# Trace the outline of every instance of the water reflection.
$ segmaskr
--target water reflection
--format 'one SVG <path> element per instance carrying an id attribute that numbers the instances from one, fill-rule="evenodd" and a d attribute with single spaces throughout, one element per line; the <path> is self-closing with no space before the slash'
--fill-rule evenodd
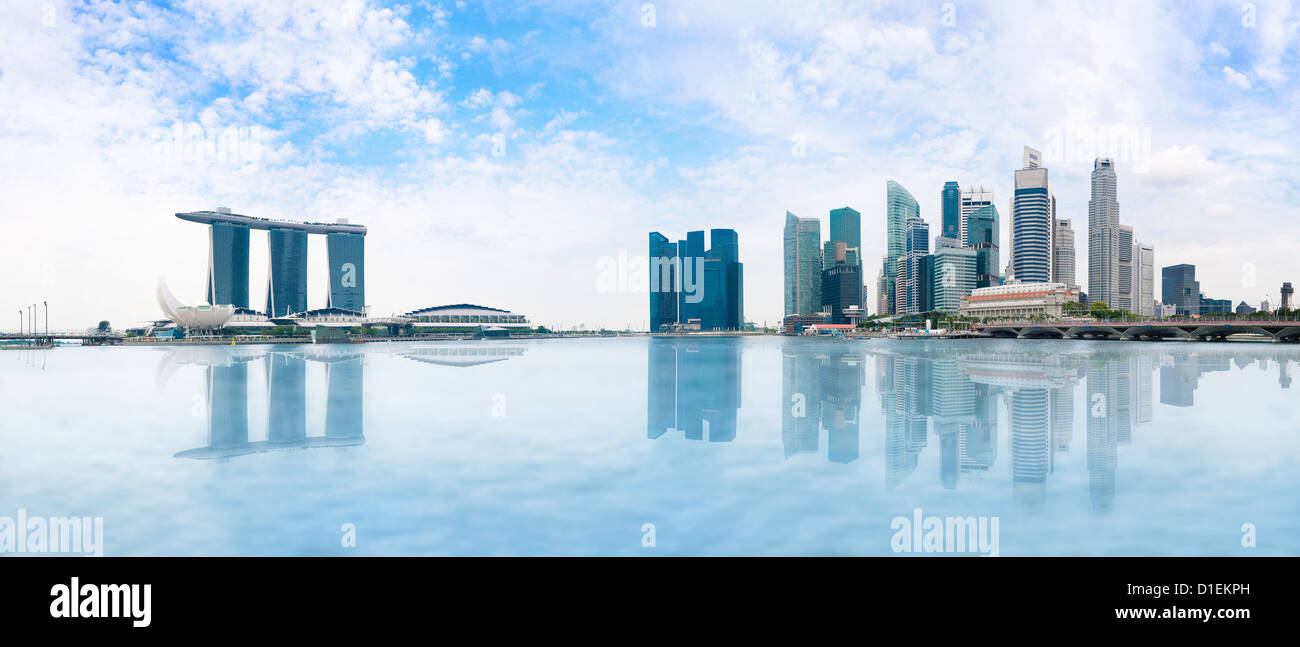
<path id="1" fill-rule="evenodd" d="M 687 440 L 701 440 L 707 437 L 709 442 L 729 442 L 737 437 L 737 412 L 741 405 L 741 340 L 736 338 L 720 338 L 692 340 L 685 338 L 650 338 L 649 345 L 647 436 L 653 440 L 668 432 L 682 431 Z"/>
<path id="2" fill-rule="evenodd" d="M 310 448 L 355 446 L 364 444 L 363 422 L 364 364 L 362 350 L 279 349 L 275 347 L 230 348 L 210 346 L 169 351 L 161 360 L 157 373 L 159 385 L 164 385 L 179 366 L 203 365 L 206 378 L 203 413 L 207 420 L 207 446 L 178 452 L 177 458 L 222 459 L 269 451 Z M 308 362 L 324 365 L 326 383 L 324 435 L 308 435 Z M 250 371 L 260 366 L 266 390 L 266 441 L 250 441 Z"/>
<path id="3" fill-rule="evenodd" d="M 1155 377 L 1159 373 L 1159 402 L 1178 407 L 1191 407 L 1201 376 L 1257 363 L 1263 371 L 1276 361 L 1280 388 L 1289 388 L 1289 365 L 1300 353 L 1296 347 L 1232 344 L 1209 346 L 1059 345 L 1000 343 L 860 343 L 825 340 L 790 339 L 781 341 L 781 444 L 785 457 L 823 452 L 831 463 L 852 463 L 860 458 L 861 434 L 883 432 L 884 486 L 889 490 L 922 476 L 916 473 L 923 464 L 938 464 L 938 484 L 951 491 L 987 479 L 995 469 L 1010 476 L 1009 498 L 1030 506 L 1045 503 L 1058 458 L 1079 449 L 1085 452 L 1090 507 L 1103 512 L 1114 508 L 1121 447 L 1133 442 L 1140 428 L 1154 423 Z M 741 353 L 738 339 L 652 338 L 649 342 L 647 436 L 652 439 L 680 429 L 688 439 L 733 440 L 740 404 Z M 881 414 L 877 422 L 860 422 L 867 371 L 872 373 Z M 938 452 L 935 463 L 920 460 L 926 452 Z M 1075 434 L 1084 434 L 1084 447 L 1077 447 Z"/>

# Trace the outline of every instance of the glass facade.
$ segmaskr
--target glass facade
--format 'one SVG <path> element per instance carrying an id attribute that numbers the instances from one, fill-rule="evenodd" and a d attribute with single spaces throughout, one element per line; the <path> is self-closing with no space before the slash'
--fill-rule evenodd
<path id="1" fill-rule="evenodd" d="M 999 217 L 996 207 L 991 204 L 978 208 L 967 216 L 969 248 L 976 251 L 976 287 L 989 287 L 1001 284 L 1000 271 L 999 232 Z"/>
<path id="2" fill-rule="evenodd" d="M 1168 305 L 1175 305 L 1177 315 L 1193 315 L 1200 314 L 1200 288 L 1199 283 L 1195 278 L 1195 265 L 1181 264 L 1162 268 L 1162 303 Z"/>
<path id="3" fill-rule="evenodd" d="M 676 285 L 680 269 L 677 265 L 677 245 L 658 232 L 650 232 L 649 237 L 650 279 L 649 285 L 650 331 L 657 332 L 665 325 L 670 325 L 677 322 L 677 314 L 678 298 Z"/>
<path id="4" fill-rule="evenodd" d="M 783 235 L 784 315 L 812 315 L 819 311 L 822 300 L 820 274 L 823 264 L 820 237 L 820 222 L 814 218 L 800 218 L 787 211 Z"/>
<path id="5" fill-rule="evenodd" d="M 359 234 L 345 233 L 330 233 L 326 235 L 330 283 L 327 307 L 338 308 L 360 312 L 365 311 L 364 270 L 364 236 Z"/>
<path id="6" fill-rule="evenodd" d="M 955 313 L 959 310 L 961 297 L 968 296 L 976 288 L 976 268 L 979 251 L 967 248 L 945 248 L 932 255 L 933 263 L 933 274 L 931 283 L 933 297 L 930 309 L 938 311 Z"/>
<path id="7" fill-rule="evenodd" d="M 1013 214 L 1011 226 L 1012 248 L 1012 268 L 1016 278 L 1025 283 L 1043 283 L 1051 281 L 1053 220 L 1047 183 L 1047 169 L 1016 170 L 1016 187 L 1013 200 Z"/>
<path id="8" fill-rule="evenodd" d="M 678 240 L 678 254 L 681 261 L 681 290 L 678 294 L 678 314 L 679 322 L 686 323 L 693 319 L 701 319 L 704 281 L 703 270 L 703 262 L 705 251 L 704 230 L 688 232 L 686 240 Z"/>
<path id="9" fill-rule="evenodd" d="M 273 228 L 268 231 L 270 254 L 270 267 L 267 292 L 266 313 L 268 317 L 281 317 L 294 313 L 305 312 L 307 308 L 306 290 L 307 286 L 307 231 Z"/>
<path id="10" fill-rule="evenodd" d="M 250 231 L 247 226 L 215 221 L 210 227 L 210 259 L 207 281 L 207 300 L 210 305 L 231 305 L 242 308 L 248 308 L 249 300 L 249 251 Z"/>
<path id="11" fill-rule="evenodd" d="M 907 253 L 905 234 L 906 223 L 912 218 L 919 218 L 919 204 L 907 190 L 891 179 L 887 183 L 886 246 L 887 251 L 885 264 L 886 286 L 887 294 L 883 296 L 890 308 L 889 312 L 880 314 L 893 314 L 897 313 L 898 291 L 896 270 L 899 260 Z"/>
<path id="12" fill-rule="evenodd" d="M 830 233 L 829 240 L 843 242 L 850 248 L 861 248 L 861 218 L 860 213 L 849 207 L 829 211 L 830 227 Z"/>
<path id="13" fill-rule="evenodd" d="M 949 181 L 944 184 L 941 194 L 942 219 L 941 224 L 941 235 L 945 237 L 960 240 L 961 229 L 960 224 L 960 188 L 957 181 Z"/>
<path id="14" fill-rule="evenodd" d="M 852 306 L 862 307 L 861 298 L 861 265 L 845 263 L 832 264 L 822 271 L 822 290 L 824 310 L 831 312 L 828 323 L 837 324 L 850 323 L 844 313 L 845 308 Z"/>

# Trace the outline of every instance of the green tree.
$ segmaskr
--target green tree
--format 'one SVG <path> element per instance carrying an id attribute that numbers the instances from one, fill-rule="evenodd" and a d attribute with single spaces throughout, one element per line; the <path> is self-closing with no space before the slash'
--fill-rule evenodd
<path id="1" fill-rule="evenodd" d="M 106 334 L 111 332 L 111 326 L 109 321 L 105 320 L 101 320 L 98 324 L 97 328 L 97 332 Z"/>

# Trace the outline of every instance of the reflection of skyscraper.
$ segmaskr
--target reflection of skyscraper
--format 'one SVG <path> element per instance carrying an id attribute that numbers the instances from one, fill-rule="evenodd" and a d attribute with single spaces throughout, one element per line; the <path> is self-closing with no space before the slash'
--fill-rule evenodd
<path id="1" fill-rule="evenodd" d="M 1038 502 L 1046 498 L 1045 486 L 1050 466 L 1049 390 L 1041 388 L 1020 388 L 1011 393 L 1009 407 L 1011 444 L 1013 496 L 1019 501 Z"/>
<path id="2" fill-rule="evenodd" d="M 248 444 L 248 408 L 247 361 L 235 361 L 228 365 L 211 365 L 207 366 L 208 388 L 208 446 L 222 448 Z"/>
<path id="3" fill-rule="evenodd" d="M 325 436 L 332 438 L 359 438 L 363 432 L 363 365 L 361 355 L 327 363 L 327 395 L 325 425 Z"/>
<path id="4" fill-rule="evenodd" d="M 830 353 L 822 359 L 820 369 L 822 404 L 820 408 L 822 423 L 827 432 L 827 459 L 833 462 L 846 463 L 856 460 L 859 454 L 859 416 L 863 378 L 863 362 L 859 355 L 842 352 Z"/>
<path id="5" fill-rule="evenodd" d="M 1054 452 L 1068 452 L 1073 433 L 1073 399 L 1074 395 L 1072 387 L 1060 387 L 1051 389 L 1050 393 L 1051 423 L 1051 433 Z"/>
<path id="6" fill-rule="evenodd" d="M 740 378 L 741 342 L 734 338 L 699 339 L 688 342 L 673 339 L 651 338 L 648 345 L 649 363 L 647 404 L 648 438 L 658 438 L 668 431 L 682 430 L 686 439 L 701 440 L 706 437 L 711 442 L 729 442 L 737 436 L 737 413 L 740 406 Z"/>
<path id="7" fill-rule="evenodd" d="M 281 353 L 269 353 L 266 359 L 267 384 L 269 405 L 268 414 L 267 441 L 273 443 L 288 443 L 302 441 L 306 436 L 306 362 L 302 357 Z"/>

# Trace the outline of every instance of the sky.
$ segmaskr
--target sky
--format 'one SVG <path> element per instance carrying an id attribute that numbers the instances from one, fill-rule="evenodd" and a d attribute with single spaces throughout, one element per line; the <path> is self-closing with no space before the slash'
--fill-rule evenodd
<path id="1" fill-rule="evenodd" d="M 514 310 L 546 326 L 646 329 L 647 233 L 657 230 L 675 241 L 691 229 L 734 228 L 739 234 L 747 320 L 774 323 L 782 316 L 782 229 L 786 210 L 827 223 L 829 210 L 849 205 L 861 212 L 866 277 L 874 304 L 875 267 L 885 251 L 885 182 L 897 180 L 915 196 L 933 234 L 939 231 L 939 194 L 944 181 L 993 188 L 1005 231 L 1014 177 L 1026 145 L 1043 150 L 1061 216 L 1074 222 L 1079 283 L 1086 284 L 1088 178 L 1098 153 L 1116 157 L 1121 221 L 1155 249 L 1156 267 L 1192 262 L 1207 297 L 1278 303 L 1281 281 L 1300 281 L 1300 90 L 1300 2 L 1033 2 L 726 2 L 527 0 L 513 2 L 192 0 L 133 2 L 8 0 L 0 4 L 0 254 L 11 266 L 0 297 L 11 313 L 0 329 L 16 328 L 19 307 L 48 300 L 51 329 L 80 330 L 106 318 L 119 328 L 163 317 L 153 294 L 161 277 L 183 302 L 202 302 L 208 255 L 205 229 L 172 214 L 223 206 L 250 216 L 316 221 L 344 218 L 367 225 L 366 293 L 371 313 L 382 315 L 463 302 Z M 309 248 L 309 307 L 326 305 L 325 243 L 314 236 Z M 266 234 L 254 232 L 250 275 L 253 306 L 266 300 Z"/>

